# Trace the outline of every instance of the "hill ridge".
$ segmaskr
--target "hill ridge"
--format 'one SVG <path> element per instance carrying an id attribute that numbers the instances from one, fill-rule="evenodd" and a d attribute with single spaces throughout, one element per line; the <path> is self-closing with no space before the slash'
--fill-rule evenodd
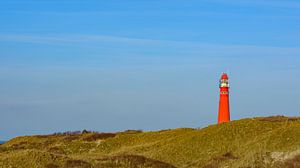
<path id="1" fill-rule="evenodd" d="M 35 167 L 77 167 L 131 167 L 138 165 L 137 167 L 176 167 L 180 168 L 189 167 L 254 167 L 277 167 L 300 166 L 300 117 L 293 117 L 275 116 L 273 117 L 266 117 L 248 118 L 216 125 L 210 125 L 201 129 L 189 128 L 181 128 L 148 132 L 144 132 L 137 130 L 129 130 L 124 132 L 110 133 L 99 133 L 86 131 L 73 133 L 73 132 L 48 135 L 25 136 L 14 138 L 4 144 L 0 145 L 0 166 L 34 166 L 29 163 L 33 163 Z M 17 163 L 17 161 L 25 163 Z"/>

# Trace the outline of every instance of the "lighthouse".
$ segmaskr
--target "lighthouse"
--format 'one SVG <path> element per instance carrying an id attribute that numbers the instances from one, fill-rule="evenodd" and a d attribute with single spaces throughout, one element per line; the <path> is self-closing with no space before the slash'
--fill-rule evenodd
<path id="1" fill-rule="evenodd" d="M 220 91 L 219 109 L 218 116 L 218 122 L 219 124 L 225 122 L 230 122 L 230 113 L 229 96 L 229 82 L 228 75 L 225 73 L 223 73 L 221 77 L 219 85 Z"/>

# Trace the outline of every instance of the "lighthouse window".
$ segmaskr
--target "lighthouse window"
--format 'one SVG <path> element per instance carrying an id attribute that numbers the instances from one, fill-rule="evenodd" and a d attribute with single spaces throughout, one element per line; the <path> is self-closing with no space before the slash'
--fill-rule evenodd
<path id="1" fill-rule="evenodd" d="M 219 83 L 224 83 L 228 84 L 228 80 L 224 79 L 223 79 L 219 81 L 221 82 Z"/>

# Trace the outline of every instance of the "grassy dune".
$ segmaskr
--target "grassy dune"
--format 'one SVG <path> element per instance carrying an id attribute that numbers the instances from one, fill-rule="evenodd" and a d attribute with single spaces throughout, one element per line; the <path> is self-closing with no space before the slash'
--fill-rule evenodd
<path id="1" fill-rule="evenodd" d="M 61 134 L 17 137 L 0 146 L 0 167 L 33 167 L 60 168 L 69 167 L 98 168 L 102 167 L 141 168 L 167 168 L 204 167 L 208 168 L 227 167 L 288 167 L 286 168 L 300 167 L 300 118 L 275 117 L 244 119 L 218 125 L 212 125 L 201 129 L 183 128 L 153 132 L 130 131 L 115 133 L 91 133 L 87 132 L 78 134 Z"/>

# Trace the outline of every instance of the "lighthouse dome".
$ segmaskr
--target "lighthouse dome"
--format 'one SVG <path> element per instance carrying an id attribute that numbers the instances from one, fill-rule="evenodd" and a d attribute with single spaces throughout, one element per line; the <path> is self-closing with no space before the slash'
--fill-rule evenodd
<path id="1" fill-rule="evenodd" d="M 228 75 L 225 73 L 223 73 L 221 77 L 221 79 L 228 79 Z"/>

